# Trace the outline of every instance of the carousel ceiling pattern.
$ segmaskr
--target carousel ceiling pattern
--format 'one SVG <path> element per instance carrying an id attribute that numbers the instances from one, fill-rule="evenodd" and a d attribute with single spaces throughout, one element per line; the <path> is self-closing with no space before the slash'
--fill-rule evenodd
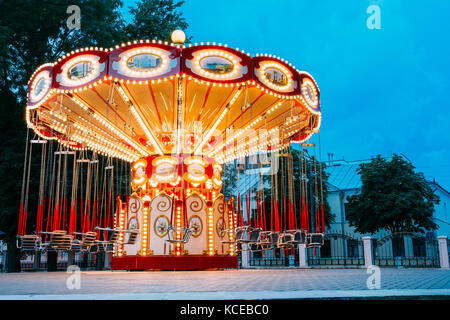
<path id="1" fill-rule="evenodd" d="M 88 48 L 72 51 L 55 62 L 43 65 L 37 69 L 30 79 L 26 115 L 27 126 L 43 139 L 54 139 L 73 150 L 90 149 L 105 155 L 133 162 L 152 155 L 185 154 L 203 155 L 214 158 L 219 164 L 262 150 L 276 150 L 292 140 L 303 141 L 319 130 L 321 117 L 319 88 L 311 75 L 304 71 L 300 71 L 284 60 L 271 55 L 261 54 L 252 57 L 242 51 L 215 44 L 183 45 L 141 40 L 108 49 L 98 48 Z"/>

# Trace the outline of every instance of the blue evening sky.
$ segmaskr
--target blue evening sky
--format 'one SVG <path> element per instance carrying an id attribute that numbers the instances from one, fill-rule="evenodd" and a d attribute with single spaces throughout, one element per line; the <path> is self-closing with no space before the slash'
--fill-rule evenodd
<path id="1" fill-rule="evenodd" d="M 424 172 L 427 178 L 433 178 L 445 188 L 450 191 L 450 133 L 449 129 L 450 111 L 448 99 L 450 64 L 449 23 L 450 1 L 442 0 L 417 1 L 399 0 L 297 0 L 257 1 L 229 0 L 211 1 L 187 0 L 180 9 L 189 24 L 186 34 L 193 37 L 193 42 L 220 42 L 250 53 L 271 53 L 286 59 L 299 69 L 307 71 L 315 77 L 321 91 L 321 101 L 323 117 L 321 131 L 322 160 L 328 159 L 327 153 L 334 153 L 334 159 L 358 160 L 367 159 L 377 154 L 389 156 L 393 153 L 402 153 L 412 161 L 419 171 Z M 366 21 L 370 15 L 365 12 L 370 4 L 377 4 L 381 10 L 381 30 L 371 30 L 367 28 Z M 136 1 L 124 0 L 124 11 Z"/>

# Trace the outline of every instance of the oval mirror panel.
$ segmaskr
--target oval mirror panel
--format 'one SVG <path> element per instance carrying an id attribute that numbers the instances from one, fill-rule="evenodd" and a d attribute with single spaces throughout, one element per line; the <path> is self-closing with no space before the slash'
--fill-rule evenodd
<path id="1" fill-rule="evenodd" d="M 205 170 L 204 167 L 199 164 L 195 163 L 188 166 L 187 171 L 194 176 L 199 177 L 205 174 Z"/>
<path id="2" fill-rule="evenodd" d="M 313 92 L 311 87 L 309 86 L 311 85 L 306 85 L 306 93 L 308 97 L 311 101 L 315 101 L 314 93 Z"/>
<path id="3" fill-rule="evenodd" d="M 229 60 L 225 58 L 217 56 L 210 56 L 203 58 L 200 62 L 200 67 L 206 71 L 218 74 L 225 74 L 229 73 L 233 71 L 234 67 L 233 63 Z"/>
<path id="4" fill-rule="evenodd" d="M 266 79 L 274 84 L 281 86 L 283 86 L 287 84 L 288 83 L 288 79 L 286 75 L 280 70 L 272 67 L 273 68 L 267 68 L 265 71 L 264 75 Z"/>
<path id="5" fill-rule="evenodd" d="M 152 54 L 148 53 L 141 53 L 143 54 L 138 54 L 131 57 L 127 60 L 127 64 L 128 68 L 134 71 L 143 72 L 159 67 L 161 65 L 162 61 L 161 57 L 157 55 Z"/>
<path id="6" fill-rule="evenodd" d="M 68 71 L 68 78 L 73 80 L 74 79 L 79 79 L 83 78 L 88 75 L 92 68 L 92 66 L 91 62 L 86 61 L 82 61 L 72 66 Z"/>
<path id="7" fill-rule="evenodd" d="M 173 174 L 175 170 L 175 169 L 173 165 L 168 163 L 164 163 L 156 167 L 156 173 L 163 176 L 168 176 Z"/>
<path id="8" fill-rule="evenodd" d="M 34 94 L 36 96 L 40 94 L 44 88 L 45 86 L 45 78 L 41 78 L 37 83 L 35 87 Z"/>

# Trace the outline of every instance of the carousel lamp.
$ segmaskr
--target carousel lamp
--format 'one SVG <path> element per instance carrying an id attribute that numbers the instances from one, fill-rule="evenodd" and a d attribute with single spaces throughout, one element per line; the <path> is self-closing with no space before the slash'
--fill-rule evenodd
<path id="1" fill-rule="evenodd" d="M 174 30 L 171 35 L 171 40 L 172 38 L 173 43 L 178 44 L 183 44 L 186 39 L 185 33 L 181 30 L 177 29 L 178 30 Z"/>

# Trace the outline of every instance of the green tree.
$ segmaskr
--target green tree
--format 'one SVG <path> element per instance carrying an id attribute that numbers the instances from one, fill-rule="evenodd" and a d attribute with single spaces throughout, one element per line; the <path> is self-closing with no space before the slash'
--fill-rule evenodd
<path id="1" fill-rule="evenodd" d="M 178 10 L 185 1 L 176 2 L 172 0 L 142 0 L 137 3 L 136 7 L 131 7 L 130 12 L 133 16 L 131 24 L 130 24 L 125 28 L 127 36 L 132 39 L 151 39 L 155 37 L 160 40 L 165 41 L 170 41 L 172 31 L 178 29 L 184 30 L 189 26 Z"/>
<path id="2" fill-rule="evenodd" d="M 347 197 L 348 205 L 346 215 L 350 225 L 355 227 L 357 232 L 372 234 L 382 229 L 388 230 L 392 233 L 399 232 L 423 232 L 437 228 L 432 218 L 435 205 L 439 203 L 439 197 L 434 194 L 423 174 L 414 171 L 415 167 L 408 161 L 404 160 L 401 156 L 394 154 L 393 158 L 389 161 L 378 155 L 368 163 L 361 163 L 357 172 L 361 178 L 362 184 L 361 191 L 357 194 Z"/>
<path id="3" fill-rule="evenodd" d="M 127 24 L 122 15 L 122 1 L 117 0 L 5 0 L 0 3 L 0 110 L 2 114 L 0 125 L 2 136 L 0 140 L 0 175 L 2 179 L 0 186 L 0 230 L 7 233 L 8 248 L 11 255 L 10 262 L 18 261 L 14 251 L 17 228 L 26 136 L 26 128 L 24 107 L 26 103 L 27 83 L 34 70 L 41 64 L 55 61 L 65 53 L 81 48 L 94 46 L 108 48 L 125 41 L 156 38 L 169 41 L 171 28 L 185 29 L 187 25 L 178 9 L 183 2 L 163 1 L 141 1 L 131 10 L 132 22 Z M 81 13 L 81 29 L 71 29 L 67 28 L 67 20 L 72 13 L 67 13 L 67 8 L 71 5 L 79 6 Z M 39 170 L 32 170 L 30 190 L 37 190 Z M 30 202 L 36 201 L 37 195 L 30 195 Z M 33 158 L 33 163 L 38 163 L 39 159 Z"/>

